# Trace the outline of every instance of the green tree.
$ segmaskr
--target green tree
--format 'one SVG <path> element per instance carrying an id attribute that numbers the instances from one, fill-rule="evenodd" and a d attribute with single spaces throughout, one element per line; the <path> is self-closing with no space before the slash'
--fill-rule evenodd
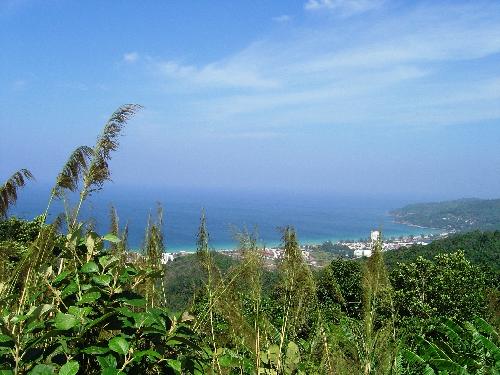
<path id="1" fill-rule="evenodd" d="M 407 264 L 399 264 L 398 268 L 392 272 L 391 278 L 395 291 L 395 303 L 399 318 L 413 318 L 417 317 L 422 319 L 442 317 L 454 318 L 464 322 L 472 316 L 484 316 L 486 309 L 486 282 L 484 273 L 476 266 L 466 259 L 463 252 L 438 255 L 431 261 L 420 257 L 414 262 Z"/>

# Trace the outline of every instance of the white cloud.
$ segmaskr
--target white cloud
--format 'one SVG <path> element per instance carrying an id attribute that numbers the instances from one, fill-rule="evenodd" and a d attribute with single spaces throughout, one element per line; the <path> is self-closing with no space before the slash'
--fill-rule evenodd
<path id="1" fill-rule="evenodd" d="M 246 60 L 245 52 L 225 60 L 207 64 L 203 66 L 199 67 L 192 65 L 185 65 L 172 61 L 160 62 L 158 65 L 160 71 L 165 77 L 179 81 L 183 81 L 191 85 L 202 87 L 211 87 L 244 88 L 263 89 L 276 87 L 277 83 L 274 79 L 266 77 L 263 73 L 261 69 L 250 61 Z"/>
<path id="2" fill-rule="evenodd" d="M 16 80 L 12 83 L 12 87 L 14 91 L 22 91 L 27 87 L 28 83 L 27 81 L 23 79 L 18 79 L 20 80 Z"/>
<path id="3" fill-rule="evenodd" d="M 127 63 L 132 63 L 136 62 L 139 58 L 139 54 L 136 52 L 128 52 L 130 53 L 125 53 L 123 56 L 123 61 Z"/>
<path id="4" fill-rule="evenodd" d="M 284 23 L 289 22 L 291 21 L 293 17 L 289 15 L 285 14 L 284 14 L 272 18 L 273 21 L 280 23 Z"/>
<path id="5" fill-rule="evenodd" d="M 382 0 L 309 0 L 305 3 L 304 8 L 309 11 L 329 10 L 340 14 L 346 16 L 361 13 L 378 8 L 385 2 Z"/>

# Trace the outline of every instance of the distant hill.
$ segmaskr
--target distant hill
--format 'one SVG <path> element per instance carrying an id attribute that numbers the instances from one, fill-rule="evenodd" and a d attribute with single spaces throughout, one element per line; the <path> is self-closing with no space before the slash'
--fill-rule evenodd
<path id="1" fill-rule="evenodd" d="M 495 230 L 500 229 L 500 199 L 486 200 L 474 198 L 432 203 L 424 203 L 408 205 L 400 209 L 394 210 L 390 214 L 394 216 L 398 222 L 408 224 L 431 228 L 462 231 L 479 229 L 480 230 Z"/>
<path id="2" fill-rule="evenodd" d="M 475 231 L 456 234 L 442 239 L 436 240 L 427 245 L 413 245 L 409 247 L 385 252 L 384 257 L 389 268 L 394 268 L 398 262 L 413 262 L 417 257 L 421 256 L 427 259 L 431 259 L 435 256 L 439 254 L 456 252 L 461 250 L 464 251 L 465 257 L 473 263 L 482 267 L 489 269 L 498 275 L 500 272 L 500 231 L 487 232 Z"/>

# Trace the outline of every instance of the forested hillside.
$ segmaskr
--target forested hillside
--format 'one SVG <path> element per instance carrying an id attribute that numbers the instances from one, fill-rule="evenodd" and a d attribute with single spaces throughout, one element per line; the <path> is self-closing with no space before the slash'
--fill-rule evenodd
<path id="1" fill-rule="evenodd" d="M 391 269 L 395 266 L 397 262 L 413 262 L 419 257 L 430 259 L 439 254 L 452 253 L 452 252 L 463 251 L 466 258 L 476 265 L 489 268 L 500 273 L 500 231 L 492 231 L 488 232 L 476 231 L 471 232 L 463 233 L 452 235 L 446 238 L 436 240 L 427 245 L 415 245 L 405 248 L 401 248 L 395 251 L 390 251 L 385 253 L 385 259 L 387 264 Z"/>
<path id="2" fill-rule="evenodd" d="M 391 212 L 398 222 L 421 226 L 423 227 L 462 231 L 475 229 L 486 230 L 493 230 L 500 229 L 500 199 L 485 200 L 479 199 L 461 199 L 451 201 L 428 203 L 411 204 Z"/>

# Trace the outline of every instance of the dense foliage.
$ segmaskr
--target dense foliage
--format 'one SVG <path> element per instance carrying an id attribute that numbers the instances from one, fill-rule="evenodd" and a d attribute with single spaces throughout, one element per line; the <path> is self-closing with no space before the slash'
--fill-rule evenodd
<path id="1" fill-rule="evenodd" d="M 464 252 L 465 257 L 473 263 L 481 267 L 490 269 L 493 271 L 500 271 L 500 231 L 487 232 L 477 231 L 462 233 L 452 235 L 446 238 L 436 240 L 427 245 L 421 245 L 417 244 L 386 253 L 385 257 L 388 267 L 392 268 L 399 262 L 410 262 L 414 261 L 419 257 L 430 259 L 439 254 L 450 253 L 455 252 L 460 250 Z"/>
<path id="2" fill-rule="evenodd" d="M 200 265 L 195 254 L 191 254 L 179 257 L 173 261 L 168 263 L 165 267 L 164 279 L 166 294 L 166 305 L 173 311 L 182 311 L 190 306 L 195 296 L 203 287 L 206 282 L 206 278 L 203 273 Z M 226 274 L 230 268 L 235 266 L 238 262 L 229 256 L 219 253 L 213 253 L 213 261 L 222 274 Z"/>
<path id="3" fill-rule="evenodd" d="M 336 257 L 340 257 L 349 258 L 352 254 L 352 250 L 346 245 L 341 244 L 337 243 L 333 243 L 332 241 L 326 241 L 319 245 L 318 246 L 318 250 L 335 256 Z"/>

